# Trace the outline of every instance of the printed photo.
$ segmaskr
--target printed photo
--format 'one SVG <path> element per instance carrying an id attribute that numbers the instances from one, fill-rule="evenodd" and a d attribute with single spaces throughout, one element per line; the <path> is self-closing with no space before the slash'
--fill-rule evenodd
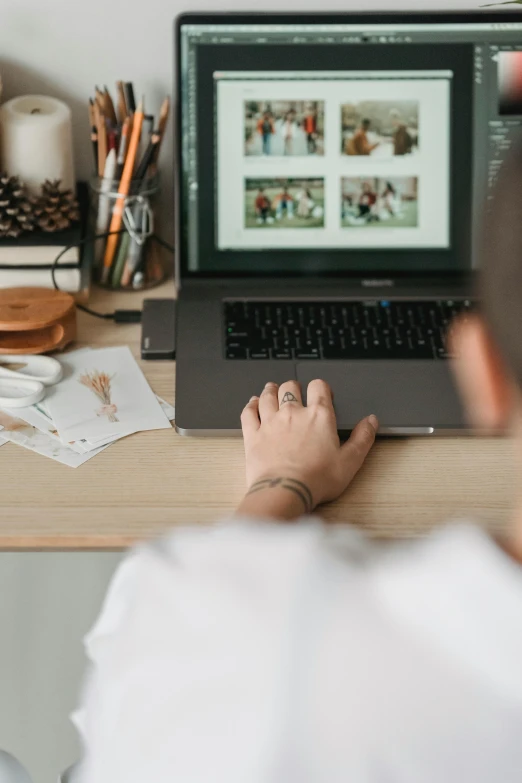
<path id="1" fill-rule="evenodd" d="M 324 227 L 324 179 L 293 179 L 247 178 L 245 182 L 245 228 L 269 228 L 273 229 L 290 228 L 319 228 Z"/>
<path id="2" fill-rule="evenodd" d="M 341 226 L 348 228 L 413 228 L 418 226 L 418 177 L 363 178 L 357 177 L 350 177 L 341 179 Z"/>
<path id="3" fill-rule="evenodd" d="M 356 103 L 345 103 L 341 105 L 341 154 L 348 156 L 369 156 L 386 159 L 396 156 L 414 155 L 419 149 L 419 105 L 417 101 L 380 101 L 363 101 Z"/>
<path id="4" fill-rule="evenodd" d="M 245 155 L 271 157 L 324 155 L 324 101 L 290 101 L 274 100 L 272 101 L 244 101 L 244 111 Z"/>

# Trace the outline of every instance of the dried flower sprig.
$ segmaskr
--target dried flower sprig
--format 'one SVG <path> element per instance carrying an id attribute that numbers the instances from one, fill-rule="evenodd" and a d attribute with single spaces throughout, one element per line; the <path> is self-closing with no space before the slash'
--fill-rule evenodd
<path id="1" fill-rule="evenodd" d="M 97 370 L 85 373 L 79 376 L 78 381 L 87 388 L 94 393 L 103 404 L 101 408 L 95 412 L 97 416 L 107 416 L 109 422 L 113 423 L 119 421 L 116 415 L 117 407 L 112 403 L 111 396 L 111 382 L 114 377 Z"/>
<path id="2" fill-rule="evenodd" d="M 29 432 L 35 428 L 26 422 L 18 418 L 10 416 L 10 415 L 0 410 L 0 425 L 6 433 L 19 431 L 20 432 L 25 431 Z"/>

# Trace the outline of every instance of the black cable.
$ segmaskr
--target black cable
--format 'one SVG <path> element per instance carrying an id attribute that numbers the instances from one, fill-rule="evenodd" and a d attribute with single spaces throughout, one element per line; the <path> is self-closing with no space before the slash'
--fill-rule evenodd
<path id="1" fill-rule="evenodd" d="M 95 311 L 84 305 L 77 303 L 76 308 L 92 316 L 109 320 L 113 320 L 118 323 L 140 322 L 141 318 L 141 311 L 129 310 L 121 310 L 110 313 L 100 313 Z M 88 236 L 77 242 L 62 249 L 55 258 L 51 267 L 51 272 L 52 282 L 55 290 L 61 290 L 57 284 L 55 274 L 59 261 L 69 250 L 80 247 L 100 239 L 104 239 L 112 235 L 125 233 L 125 228 L 120 230 L 106 232 L 92 236 Z M 152 234 L 149 238 L 154 240 L 161 246 L 173 253 L 175 248 L 156 234 Z"/>
<path id="2" fill-rule="evenodd" d="M 174 246 L 171 245 L 163 239 L 154 233 L 151 237 L 153 239 L 161 246 L 168 250 L 170 252 L 174 254 L 175 250 Z"/>

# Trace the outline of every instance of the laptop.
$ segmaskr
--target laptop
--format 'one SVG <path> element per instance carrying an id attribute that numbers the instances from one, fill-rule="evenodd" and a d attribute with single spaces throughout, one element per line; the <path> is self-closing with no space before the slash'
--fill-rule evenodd
<path id="1" fill-rule="evenodd" d="M 184 436 L 228 436 L 240 433 L 240 413 L 251 396 L 260 394 L 267 381 L 299 380 L 305 393 L 310 380 L 321 377 L 331 385 L 340 433 L 349 432 L 362 417 L 375 412 L 383 435 L 445 435 L 466 432 L 466 425 L 450 371 L 448 328 L 453 318 L 472 309 L 477 247 L 475 232 L 497 174 L 522 122 L 522 17 L 516 11 L 472 14 L 187 14 L 176 22 L 177 85 L 177 271 L 179 290 L 176 335 L 176 428 Z"/>

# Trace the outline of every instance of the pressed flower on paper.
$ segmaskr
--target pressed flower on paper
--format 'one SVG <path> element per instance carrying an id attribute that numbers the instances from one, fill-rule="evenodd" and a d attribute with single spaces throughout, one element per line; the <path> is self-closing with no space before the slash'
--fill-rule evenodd
<path id="1" fill-rule="evenodd" d="M 116 415 L 117 407 L 111 400 L 111 382 L 115 375 L 111 376 L 104 372 L 94 370 L 90 372 L 86 372 L 79 376 L 78 381 L 95 394 L 102 403 L 102 406 L 95 412 L 98 417 L 107 416 L 109 423 L 120 422 Z"/>
<path id="2" fill-rule="evenodd" d="M 0 427 L 3 427 L 4 432 L 8 433 L 17 432 L 24 432 L 29 435 L 34 428 L 34 427 L 21 419 L 13 417 L 3 411 L 0 411 Z"/>

